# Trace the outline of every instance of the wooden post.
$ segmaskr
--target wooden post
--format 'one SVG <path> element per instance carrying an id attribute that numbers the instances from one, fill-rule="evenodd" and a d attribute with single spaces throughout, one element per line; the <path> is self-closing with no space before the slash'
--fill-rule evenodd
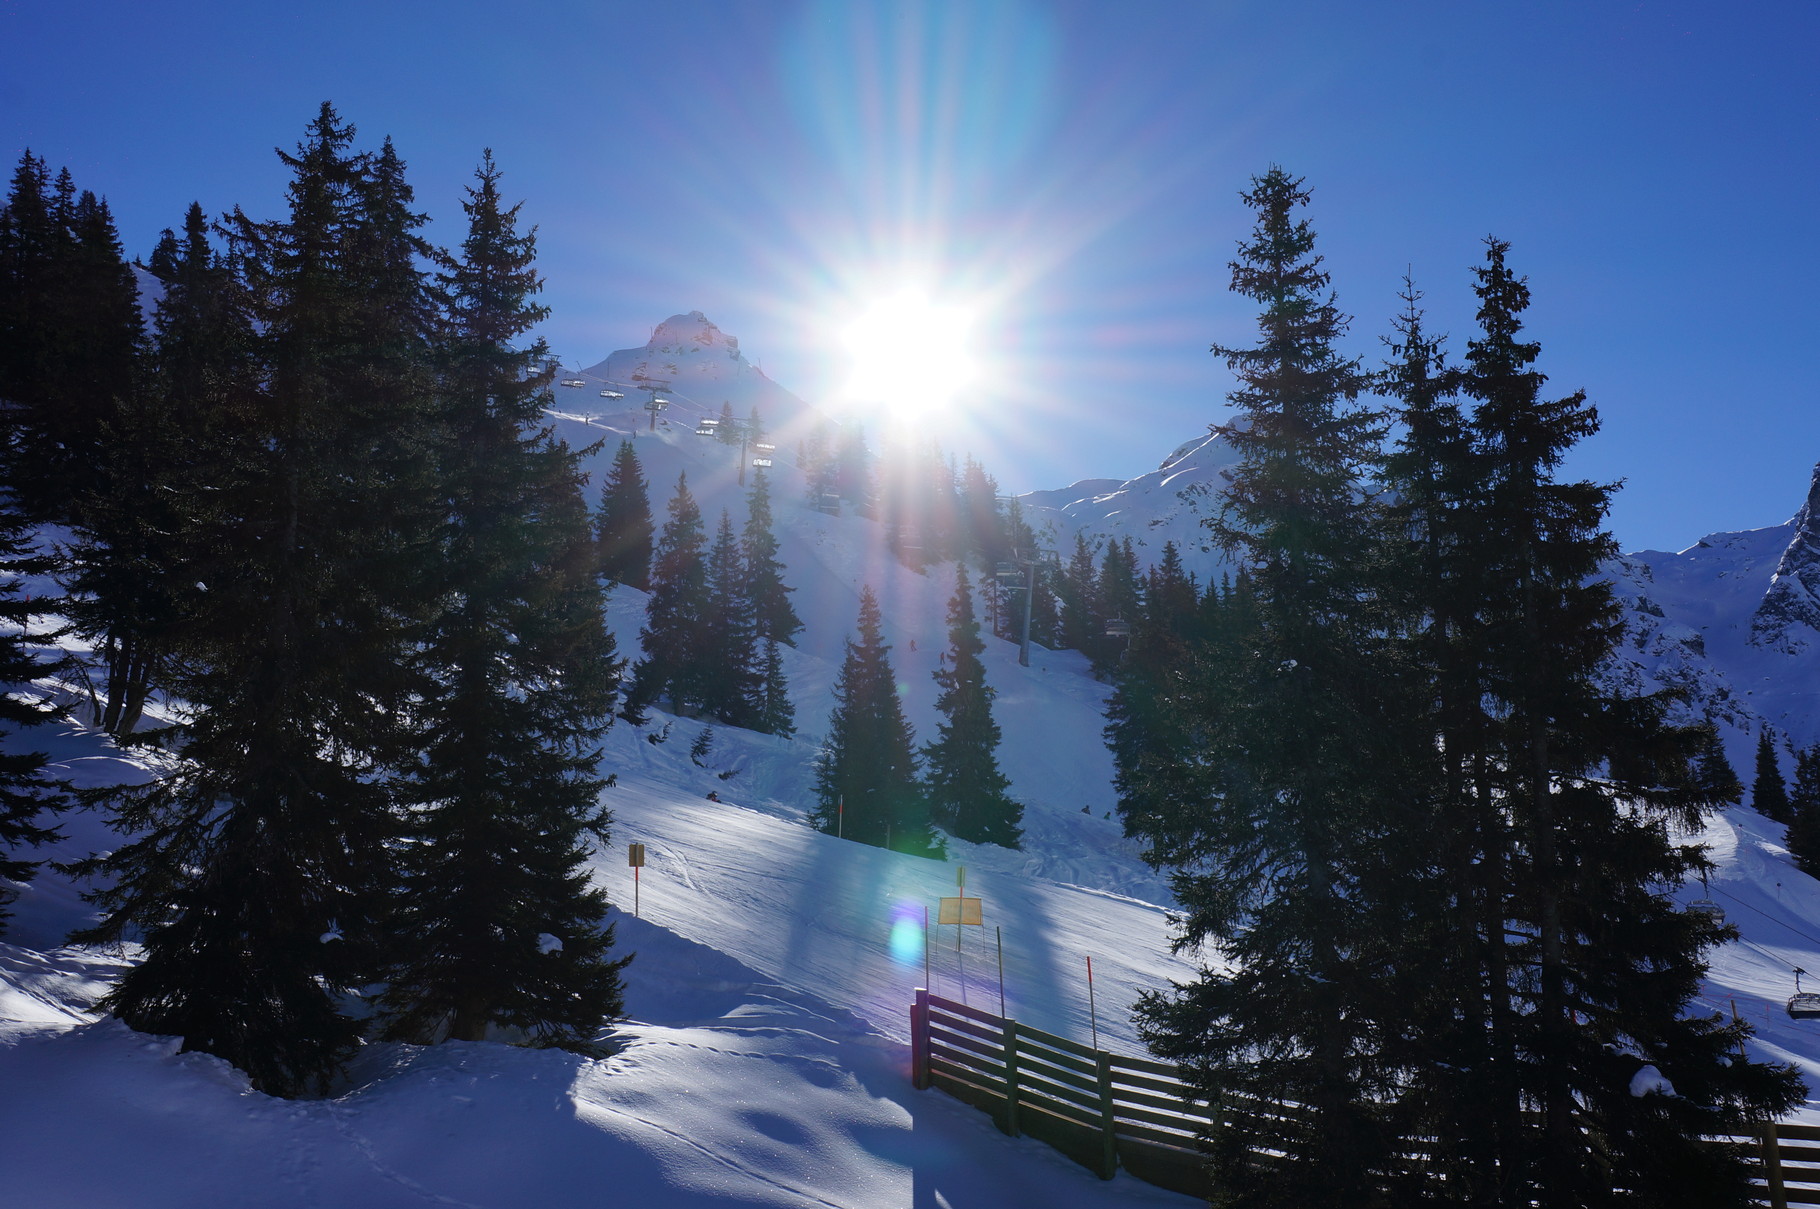
<path id="1" fill-rule="evenodd" d="M 919 1090 L 926 1090 L 931 1086 L 930 1055 L 929 991 L 925 988 L 916 988 L 915 999 L 911 1009 L 913 1077 L 913 1087 Z"/>
<path id="2" fill-rule="evenodd" d="M 1110 1057 L 1103 1051 L 1096 1051 L 1096 1068 L 1101 1117 L 1102 1149 L 1099 1175 L 1104 1180 L 1114 1179 L 1118 1165 L 1114 1104 L 1112 1091 Z"/>
<path id="3" fill-rule="evenodd" d="M 1003 1132 L 1015 1137 L 1021 1134 L 1019 1119 L 1019 1092 L 1017 1058 L 1016 1021 L 1001 1018 L 1001 1043 L 1004 1051 L 1006 1104 L 1001 1128 Z"/>
<path id="4" fill-rule="evenodd" d="M 1789 1209 L 1779 1155 L 1779 1140 L 1777 1134 L 1777 1123 L 1772 1119 L 1764 1123 L 1761 1138 L 1761 1150 L 1768 1196 L 1771 1209 Z"/>

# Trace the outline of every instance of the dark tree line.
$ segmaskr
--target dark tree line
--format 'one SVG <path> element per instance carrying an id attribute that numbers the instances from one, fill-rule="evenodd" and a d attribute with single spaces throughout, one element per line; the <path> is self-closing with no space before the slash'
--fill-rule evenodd
<path id="1" fill-rule="evenodd" d="M 628 695 L 628 715 L 638 721 L 644 706 L 664 700 L 674 712 L 707 715 L 732 725 L 788 737 L 794 733 L 794 708 L 788 696 L 779 645 L 789 645 L 803 626 L 790 601 L 774 530 L 767 474 L 760 468 L 753 477 L 744 527 L 736 537 L 731 516 L 723 510 L 712 543 L 707 537 L 700 509 L 681 475 L 654 545 L 648 573 L 633 559 L 614 564 L 612 573 L 620 583 L 648 583 L 647 624 L 641 634 L 644 651 Z M 639 520 L 641 510 L 616 501 L 620 483 L 643 480 L 629 444 L 623 446 L 603 502 L 599 529 L 603 550 L 633 547 L 624 535 L 649 524 Z"/>
<path id="2" fill-rule="evenodd" d="M 611 718 L 621 667 L 603 619 L 596 546 L 577 457 L 544 426 L 549 353 L 524 337 L 541 316 L 531 237 L 502 198 L 490 153 L 467 194 L 465 240 L 451 253 L 430 246 L 397 150 L 357 151 L 352 128 L 325 104 L 292 155 L 284 217 L 258 221 L 237 209 L 211 227 L 197 206 L 150 258 L 162 286 L 150 333 L 127 330 L 121 300 L 138 303 L 103 206 L 45 186 L 42 162 L 25 157 L 4 210 L 4 403 L 17 424 L 7 450 L 7 488 L 31 519 L 68 525 L 64 613 L 96 642 L 109 683 L 101 720 L 128 742 L 168 751 L 172 770 L 151 783 L 89 795 L 113 810 L 122 846 L 76 868 L 98 878 L 99 919 L 78 940 L 140 939 L 145 953 L 103 1002 L 127 1023 L 231 1060 L 264 1091 L 290 1096 L 324 1088 L 368 1028 L 359 996 L 378 984 L 376 1028 L 423 1043 L 503 1032 L 532 1043 L 584 1047 L 620 1009 L 620 974 L 603 896 L 589 886 L 584 861 L 611 821 L 599 805 L 598 743 Z M 39 265 L 45 213 L 97 264 L 85 300 L 35 310 L 59 275 Z M 180 723 L 133 729 L 153 688 L 183 702 Z M 119 353 L 114 361 L 70 355 L 76 338 Z"/>
<path id="3" fill-rule="evenodd" d="M 868 585 L 861 591 L 856 638 L 849 638 L 835 688 L 827 738 L 816 762 L 816 803 L 810 821 L 820 830 L 868 844 L 921 855 L 941 855 L 945 850 L 936 828 L 965 841 L 1019 847 L 1023 806 L 1008 795 L 1009 783 L 998 767 L 996 753 L 1001 733 L 992 713 L 993 696 L 980 658 L 984 651 L 965 564 L 960 564 L 948 612 L 948 643 L 934 678 L 940 690 L 935 706 L 942 717 L 936 740 L 917 750 L 913 729 L 903 713 L 877 598 Z"/>
<path id="4" fill-rule="evenodd" d="M 1227 1112 L 1208 1152 L 1225 1205 L 1746 1205 L 1750 1193 L 1740 1155 L 1700 1139 L 1744 1134 L 1800 1097 L 1794 1071 L 1745 1058 L 1746 1024 L 1704 1013 L 1694 1002 L 1708 949 L 1734 933 L 1706 915 L 1680 910 L 1667 892 L 1703 866 L 1700 850 L 1673 837 L 1725 799 L 1715 770 L 1701 765 L 1711 732 L 1667 723 L 1662 700 L 1618 698 L 1597 673 L 1621 633 L 1617 604 L 1596 569 L 1613 547 L 1602 527 L 1612 487 L 1556 477 L 1566 452 L 1598 424 L 1582 393 L 1550 398 L 1522 323 L 1530 292 L 1494 238 L 1474 276 L 1478 330 L 1458 365 L 1428 331 L 1412 287 L 1381 372 L 1338 352 L 1346 327 L 1316 253 L 1302 183 L 1273 168 L 1244 195 L 1258 219 L 1232 267 L 1232 288 L 1261 306 L 1255 344 L 1216 348 L 1238 379 L 1229 437 L 1240 455 L 1213 531 L 1239 569 L 1234 581 L 1204 593 L 1160 566 L 1150 580 L 1109 721 L 1125 824 L 1175 876 L 1183 949 L 1203 962 L 1197 978 L 1139 1004 L 1143 1036 Z"/>

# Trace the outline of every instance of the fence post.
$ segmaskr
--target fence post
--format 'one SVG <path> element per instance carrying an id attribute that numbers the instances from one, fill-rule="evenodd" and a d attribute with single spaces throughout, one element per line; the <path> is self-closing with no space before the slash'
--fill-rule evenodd
<path id="1" fill-rule="evenodd" d="M 1006 1104 L 1001 1129 L 1012 1137 L 1020 1136 L 1018 1067 L 1017 1062 L 1017 1023 L 1013 1020 L 1001 1017 L 1001 1036 L 1004 1055 Z"/>
<path id="2" fill-rule="evenodd" d="M 931 1085 L 930 1056 L 929 991 L 925 988 L 917 988 L 911 1009 L 913 1077 L 913 1087 L 919 1090 L 927 1090 Z"/>
<path id="3" fill-rule="evenodd" d="M 1102 1150 L 1099 1174 L 1104 1181 L 1113 1179 L 1118 1166 L 1114 1108 L 1112 1089 L 1110 1056 L 1105 1051 L 1096 1051 L 1096 1069 L 1101 1115 Z"/>
<path id="4" fill-rule="evenodd" d="M 1761 1136 L 1761 1146 L 1767 1191 L 1771 1209 L 1788 1209 L 1786 1194 L 1780 1162 L 1777 1122 L 1772 1119 L 1765 1122 Z"/>

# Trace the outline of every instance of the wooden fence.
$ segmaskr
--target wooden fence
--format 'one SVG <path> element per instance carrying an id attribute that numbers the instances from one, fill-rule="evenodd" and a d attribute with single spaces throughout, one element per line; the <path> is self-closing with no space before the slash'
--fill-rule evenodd
<path id="1" fill-rule="evenodd" d="M 1212 1191 L 1197 1137 L 1210 1129 L 1213 1116 L 1169 1064 L 1110 1054 L 918 989 L 911 1010 L 914 1085 L 919 1089 L 936 1087 L 991 1114 L 1003 1132 L 1041 1139 L 1109 1180 L 1120 1168 L 1147 1182 L 1207 1200 Z M 1774 1209 L 1820 1205 L 1820 1127 L 1778 1123 L 1767 1124 L 1762 1137 L 1727 1141 L 1753 1144 L 1761 1166 L 1755 1177 L 1760 1203 Z"/>

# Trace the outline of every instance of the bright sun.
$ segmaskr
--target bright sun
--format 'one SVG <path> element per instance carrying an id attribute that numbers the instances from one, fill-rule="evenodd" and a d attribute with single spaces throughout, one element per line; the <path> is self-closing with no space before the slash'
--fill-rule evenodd
<path id="1" fill-rule="evenodd" d="M 845 343 L 851 359 L 851 373 L 846 392 L 858 401 L 881 405 L 900 418 L 908 419 L 945 408 L 973 383 L 978 372 L 969 345 L 975 315 L 968 308 L 935 302 L 923 293 L 907 290 L 876 302 L 845 330 Z"/>

